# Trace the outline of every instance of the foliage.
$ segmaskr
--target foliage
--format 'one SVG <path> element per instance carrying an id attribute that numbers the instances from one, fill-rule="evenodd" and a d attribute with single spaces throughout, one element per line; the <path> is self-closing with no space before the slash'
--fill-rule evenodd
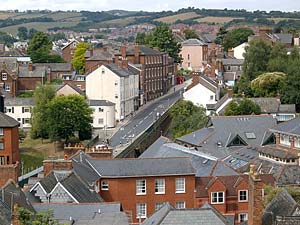
<path id="1" fill-rule="evenodd" d="M 259 106 L 251 101 L 251 100 L 245 98 L 238 102 L 234 101 L 232 101 L 226 106 L 225 110 L 225 114 L 226 116 L 243 115 L 248 115 L 255 114 L 257 115 L 261 113 L 261 110 Z"/>
<path id="2" fill-rule="evenodd" d="M 50 52 L 52 48 L 52 43 L 48 35 L 42 32 L 38 32 L 34 33 L 33 38 L 30 40 L 29 45 L 27 51 L 28 54 L 31 58 L 33 63 L 59 62 L 63 62 L 62 58 L 60 56 L 56 55 L 52 55 Z"/>
<path id="3" fill-rule="evenodd" d="M 32 212 L 27 209 L 23 208 L 19 208 L 18 213 L 20 220 L 21 225 L 59 225 L 59 223 L 54 218 L 53 211 L 51 210 L 45 211 L 47 212 L 42 211 L 36 214 L 36 215 Z"/>
<path id="4" fill-rule="evenodd" d="M 53 41 L 63 40 L 67 40 L 65 33 L 59 32 L 58 33 L 52 34 L 50 35 L 50 39 Z"/>
<path id="5" fill-rule="evenodd" d="M 249 36 L 254 34 L 252 30 L 249 28 L 239 28 L 230 31 L 226 34 L 223 40 L 223 46 L 225 51 L 226 51 L 231 48 L 235 47 L 243 43 L 248 41 L 248 38 Z"/>
<path id="6" fill-rule="evenodd" d="M 16 41 L 18 40 L 16 39 L 12 36 L 0 31 L 0 43 L 5 43 L 8 47 L 12 46 L 12 44 Z"/>
<path id="7" fill-rule="evenodd" d="M 186 39 L 198 39 L 199 37 L 196 32 L 195 30 L 191 29 L 185 29 L 183 32 Z"/>
<path id="8" fill-rule="evenodd" d="M 224 39 L 228 31 L 224 28 L 226 27 L 220 27 L 219 32 L 217 34 L 217 38 L 216 36 L 215 43 L 218 44 L 223 44 Z"/>
<path id="9" fill-rule="evenodd" d="M 137 35 L 135 41 L 137 43 L 141 45 L 145 45 L 146 43 L 146 35 L 147 37 L 146 33 L 142 32 L 144 33 L 137 33 Z"/>
<path id="10" fill-rule="evenodd" d="M 245 56 L 244 54 L 245 59 L 243 67 L 243 76 L 244 76 L 250 81 L 254 79 L 259 75 L 265 72 L 266 72 L 271 51 L 271 46 L 267 44 L 262 40 L 254 40 L 250 42 L 250 45 L 245 48 Z"/>
<path id="11" fill-rule="evenodd" d="M 28 91 L 18 94 L 18 97 L 23 98 L 30 98 L 34 96 L 34 92 L 32 91 Z"/>
<path id="12" fill-rule="evenodd" d="M 264 186 L 266 197 L 264 201 L 264 206 L 266 207 L 268 203 L 270 203 L 282 189 L 282 187 L 275 187 L 268 185 Z M 294 199 L 296 202 L 300 202 L 300 188 L 296 186 L 288 186 L 284 187 L 287 191 Z"/>
<path id="13" fill-rule="evenodd" d="M 283 63 L 286 62 L 288 58 L 287 51 L 284 45 L 278 43 L 273 46 L 271 51 L 270 54 L 270 58 L 268 64 L 268 71 L 273 72 L 277 71 L 280 72 L 286 72 L 287 67 L 287 63 Z"/>
<path id="14" fill-rule="evenodd" d="M 31 137 L 35 139 L 36 138 L 40 138 L 38 137 L 44 138 L 48 137 L 48 127 L 47 120 L 48 116 L 47 111 L 50 101 L 54 98 L 55 94 L 55 91 L 52 85 L 39 85 L 34 92 L 35 106 L 33 109 L 33 111 L 31 119 L 31 126 L 32 124 L 31 133 Z"/>
<path id="15" fill-rule="evenodd" d="M 181 43 L 177 42 L 172 33 L 172 32 L 168 26 L 169 25 L 164 24 L 157 27 L 155 29 L 153 33 L 148 35 L 144 38 L 144 43 L 148 46 L 154 48 L 152 47 L 157 47 L 160 51 L 165 52 L 166 52 L 173 58 L 176 63 L 180 63 L 182 59 L 180 55 L 179 54 L 181 50 Z"/>
<path id="16" fill-rule="evenodd" d="M 84 98 L 84 97 L 76 95 L 69 95 L 67 96 L 57 96 L 52 100 L 48 106 L 48 118 L 47 116 L 49 136 L 52 140 L 58 140 L 63 139 L 67 142 L 70 137 L 76 136 L 77 131 L 80 139 L 89 139 L 91 136 L 92 127 L 91 126 L 92 119 L 91 114 L 92 112 Z"/>
<path id="17" fill-rule="evenodd" d="M 181 100 L 178 102 L 172 107 L 170 111 L 172 119 L 171 126 L 171 132 L 174 139 L 175 139 L 184 135 L 192 132 L 205 126 L 208 120 L 207 116 L 206 115 L 206 110 L 202 107 L 195 106 L 192 102 L 188 101 Z"/>
<path id="18" fill-rule="evenodd" d="M 253 96 L 252 90 L 251 87 L 251 81 L 246 78 L 246 76 L 241 76 L 240 80 L 237 83 L 234 87 L 233 89 L 235 94 L 236 93 L 240 96 L 246 96 L 248 97 Z"/>
<path id="19" fill-rule="evenodd" d="M 265 73 L 259 76 L 251 82 L 251 88 L 255 97 L 257 96 L 260 97 L 274 97 L 278 95 L 279 90 L 281 90 L 284 85 L 287 75 L 281 72 L 273 72 L 271 73 Z"/>
<path id="20" fill-rule="evenodd" d="M 28 29 L 26 27 L 22 26 L 20 27 L 18 27 L 18 34 L 17 34 L 20 40 L 27 40 L 28 38 Z"/>
<path id="21" fill-rule="evenodd" d="M 74 53 L 74 57 L 72 61 L 72 63 L 74 67 L 74 69 L 80 73 L 80 74 L 84 74 L 85 72 L 85 57 L 84 57 L 86 50 L 90 48 L 90 46 L 89 44 L 84 42 L 81 42 L 77 44 L 76 49 Z"/>

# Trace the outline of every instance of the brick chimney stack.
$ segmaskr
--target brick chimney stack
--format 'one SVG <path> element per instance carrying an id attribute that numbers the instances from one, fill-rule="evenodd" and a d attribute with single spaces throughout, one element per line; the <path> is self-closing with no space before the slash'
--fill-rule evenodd
<path id="1" fill-rule="evenodd" d="M 33 71 L 33 66 L 32 62 L 29 62 L 28 67 L 29 72 L 30 71 Z"/>
<path id="2" fill-rule="evenodd" d="M 136 43 L 134 46 L 134 60 L 135 64 L 138 64 L 139 62 L 139 45 Z"/>
<path id="3" fill-rule="evenodd" d="M 51 171 L 55 170 L 59 170 L 63 171 L 72 170 L 73 168 L 72 164 L 72 160 L 58 159 L 60 160 L 44 160 L 43 162 L 44 172 L 44 176 L 47 176 Z"/>
<path id="4" fill-rule="evenodd" d="M 250 165 L 249 180 L 249 194 L 248 211 L 249 215 L 248 216 L 248 225 L 262 225 L 262 219 L 264 207 L 263 204 L 263 184 L 260 178 L 259 177 L 254 165 Z"/>
<path id="5" fill-rule="evenodd" d="M 121 53 L 122 59 L 125 59 L 126 57 L 126 45 L 124 44 L 122 44 L 121 49 Z"/>

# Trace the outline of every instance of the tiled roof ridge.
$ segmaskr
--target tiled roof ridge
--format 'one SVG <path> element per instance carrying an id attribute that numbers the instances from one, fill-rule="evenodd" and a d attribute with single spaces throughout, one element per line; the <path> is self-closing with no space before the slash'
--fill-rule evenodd
<path id="1" fill-rule="evenodd" d="M 211 116 L 211 118 L 231 118 L 246 117 L 268 117 L 266 116 L 270 117 L 274 117 L 272 115 L 266 114 L 255 115 L 251 114 L 252 115 L 242 115 L 226 116 Z"/>

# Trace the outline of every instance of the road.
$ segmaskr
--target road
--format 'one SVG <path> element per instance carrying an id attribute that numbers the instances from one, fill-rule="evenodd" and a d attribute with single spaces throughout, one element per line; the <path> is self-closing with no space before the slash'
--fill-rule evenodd
<path id="1" fill-rule="evenodd" d="M 153 124 L 153 123 L 157 118 L 168 110 L 168 108 L 180 99 L 182 90 L 180 89 L 171 94 L 162 97 L 158 100 L 152 103 L 150 102 L 148 107 L 144 108 L 143 110 L 139 112 L 130 119 L 127 124 L 123 126 L 111 137 L 109 141 L 109 145 L 116 148 L 120 145 L 124 147 L 124 146 L 128 145 L 133 142 L 134 139 L 142 133 Z"/>

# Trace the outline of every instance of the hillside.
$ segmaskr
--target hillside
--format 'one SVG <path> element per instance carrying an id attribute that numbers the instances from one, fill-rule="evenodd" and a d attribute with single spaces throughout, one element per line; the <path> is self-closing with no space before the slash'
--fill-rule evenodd
<path id="1" fill-rule="evenodd" d="M 188 8 L 175 11 L 152 12 L 115 10 L 96 12 L 82 11 L 61 11 L 53 12 L 45 10 L 21 12 L 13 11 L 10 12 L 6 11 L 0 11 L 0 30 L 11 34 L 16 35 L 18 27 L 23 26 L 43 31 L 51 29 L 58 29 L 63 28 L 78 31 L 86 31 L 91 28 L 108 27 L 121 27 L 135 24 L 150 23 L 156 25 L 160 23 L 166 23 L 170 24 L 179 23 L 184 23 L 190 25 L 199 23 L 220 24 L 226 26 L 230 26 L 241 23 L 246 24 L 266 25 L 276 27 L 283 27 L 288 24 L 290 28 L 300 29 L 300 12 L 288 12 L 272 11 L 268 13 L 264 11 L 257 11 L 251 12 L 244 10 L 229 10 L 203 9 Z"/>

